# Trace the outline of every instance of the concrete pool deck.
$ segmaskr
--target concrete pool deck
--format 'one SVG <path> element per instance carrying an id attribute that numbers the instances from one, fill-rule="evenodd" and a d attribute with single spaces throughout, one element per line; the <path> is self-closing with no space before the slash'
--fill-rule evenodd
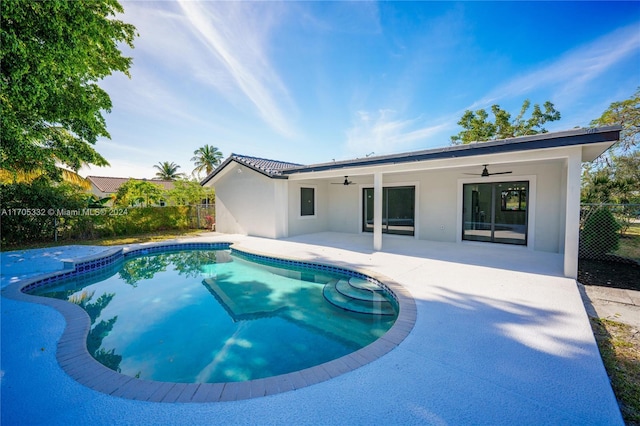
<path id="1" fill-rule="evenodd" d="M 64 372 L 55 359 L 56 345 L 66 324 L 59 312 L 41 305 L 2 298 L 2 424 L 438 424 L 624 424 L 599 355 L 575 281 L 562 277 L 562 256 L 508 247 L 489 247 L 485 245 L 436 243 L 399 238 L 384 238 L 384 252 L 371 251 L 371 236 L 333 233 L 321 233 L 280 240 L 224 235 L 215 235 L 183 240 L 241 242 L 243 246 L 262 252 L 363 268 L 388 276 L 412 293 L 417 309 L 417 322 L 408 337 L 387 355 L 357 369 L 324 382 L 293 391 L 242 401 L 197 404 L 140 402 L 111 396 L 83 387 Z M 78 248 L 77 257 L 88 255 Z"/>

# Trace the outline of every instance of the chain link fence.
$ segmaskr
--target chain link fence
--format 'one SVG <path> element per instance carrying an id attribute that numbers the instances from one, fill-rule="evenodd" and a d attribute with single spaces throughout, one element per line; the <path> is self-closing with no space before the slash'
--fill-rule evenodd
<path id="1" fill-rule="evenodd" d="M 580 231 L 579 258 L 584 259 L 604 261 L 640 263 L 640 204 L 582 204 L 580 216 Z"/>
<path id="2" fill-rule="evenodd" d="M 85 209 L 76 211 L 68 211 L 70 215 L 53 216 L 54 228 L 53 238 L 54 242 L 69 240 L 83 240 L 99 238 L 132 235 L 169 230 L 192 229 L 215 230 L 215 206 L 211 204 L 198 204 L 200 205 L 176 206 L 159 206 L 141 207 Z M 49 232 L 36 240 L 47 241 Z"/>
<path id="3" fill-rule="evenodd" d="M 193 229 L 204 229 L 214 230 L 215 226 L 215 204 L 200 204 L 190 206 L 188 215 L 189 219 L 189 227 Z"/>

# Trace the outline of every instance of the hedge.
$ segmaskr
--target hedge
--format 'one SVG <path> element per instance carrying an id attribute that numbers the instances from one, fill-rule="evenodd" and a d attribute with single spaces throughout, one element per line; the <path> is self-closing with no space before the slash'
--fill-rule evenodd
<path id="1" fill-rule="evenodd" d="M 0 209 L 1 213 L 0 226 L 1 243 L 3 248 L 26 243 L 81 240 L 147 233 L 166 230 L 182 230 L 190 228 L 207 228 L 207 216 L 213 216 L 213 206 L 184 206 L 109 208 L 88 208 L 86 194 L 78 193 L 76 188 L 65 185 L 51 185 L 46 182 L 34 182 L 30 184 L 20 184 L 0 185 Z"/>

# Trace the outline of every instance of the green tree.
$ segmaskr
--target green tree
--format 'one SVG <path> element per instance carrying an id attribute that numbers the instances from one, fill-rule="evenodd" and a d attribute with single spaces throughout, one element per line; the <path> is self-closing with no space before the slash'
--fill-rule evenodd
<path id="1" fill-rule="evenodd" d="M 164 161 L 166 162 L 160 162 L 156 165 L 152 166 L 157 169 L 156 177 L 163 180 L 169 180 L 173 181 L 179 178 L 184 177 L 184 173 L 179 173 L 178 170 L 181 167 L 173 162 Z"/>
<path id="2" fill-rule="evenodd" d="M 535 104 L 529 118 L 524 118 L 531 105 L 530 100 L 525 100 L 517 117 L 512 120 L 511 114 L 504 110 L 498 105 L 492 105 L 491 110 L 494 116 L 494 122 L 489 120 L 489 115 L 486 110 L 480 109 L 474 112 L 469 110 L 465 112 L 458 123 L 464 130 L 460 131 L 458 135 L 451 136 L 451 143 L 455 145 L 466 144 L 476 141 L 484 141 L 544 133 L 548 132 L 543 126 L 546 122 L 559 120 L 561 116 L 559 111 L 555 110 L 553 103 L 549 101 L 545 102 L 542 109 L 539 104 Z"/>
<path id="3" fill-rule="evenodd" d="M 618 203 L 622 204 L 633 203 L 640 203 L 640 151 L 637 150 L 625 155 L 615 156 L 611 156 L 605 164 L 595 165 L 588 165 L 584 167 L 582 177 L 581 200 L 584 203 Z"/>
<path id="4" fill-rule="evenodd" d="M 640 139 L 640 87 L 638 87 L 635 92 L 629 99 L 611 103 L 609 107 L 599 118 L 592 121 L 591 125 L 595 127 L 600 126 L 605 126 L 618 124 L 622 126 L 620 141 L 616 144 L 616 148 L 620 148 L 621 151 L 626 152 L 637 146 Z"/>
<path id="5" fill-rule="evenodd" d="M 87 207 L 86 200 L 86 193 L 76 186 L 66 182 L 54 184 L 48 179 L 41 177 L 29 183 L 0 184 L 0 205 L 2 213 L 0 224 L 0 238 L 2 246 L 35 241 L 49 241 L 53 239 L 56 230 L 75 223 L 85 218 L 79 216 L 66 216 L 58 217 L 58 210 L 67 210 L 78 211 Z M 12 214 L 13 210 L 31 209 L 36 213 L 31 215 L 17 214 Z"/>
<path id="6" fill-rule="evenodd" d="M 583 171 L 582 188 L 582 201 L 589 203 L 640 203 L 640 153 L 638 149 L 638 143 L 640 139 L 640 87 L 629 99 L 611 103 L 609 107 L 599 118 L 592 121 L 591 126 L 621 125 L 622 129 L 619 141 L 594 164 L 586 166 Z"/>
<path id="7" fill-rule="evenodd" d="M 177 180 L 174 184 L 174 188 L 168 191 L 167 192 L 167 198 L 172 204 L 179 205 L 190 205 L 199 204 L 206 199 L 212 199 L 214 196 L 214 192 L 213 188 L 205 187 L 201 186 L 198 181 L 186 180 Z"/>
<path id="8" fill-rule="evenodd" d="M 121 206 L 149 206 L 150 203 L 155 204 L 164 199 L 165 191 L 160 185 L 147 181 L 142 181 L 131 179 L 129 181 L 120 186 L 116 193 L 115 204 Z"/>
<path id="9" fill-rule="evenodd" d="M 222 162 L 223 156 L 222 152 L 217 149 L 219 148 L 209 145 L 205 145 L 194 151 L 194 155 L 191 159 L 196 167 L 193 172 L 199 175 L 203 171 L 208 175 Z"/>
<path id="10" fill-rule="evenodd" d="M 1 72 L 0 87 L 0 105 L 2 109 L 2 145 L 0 149 L 0 169 L 15 175 L 22 172 L 40 171 L 49 177 L 59 180 L 61 175 L 60 165 L 76 172 L 84 163 L 102 166 L 109 164 L 93 147 L 98 137 L 109 137 L 103 112 L 109 112 L 112 105 L 109 95 L 97 85 L 98 81 L 118 71 L 128 74 L 132 59 L 123 56 L 119 48 L 121 42 L 133 47 L 133 40 L 136 35 L 135 27 L 113 18 L 124 11 L 117 0 L 74 1 L 60 0 L 35 1 L 27 0 L 2 1 L 0 35 L 2 47 L 0 51 Z"/>

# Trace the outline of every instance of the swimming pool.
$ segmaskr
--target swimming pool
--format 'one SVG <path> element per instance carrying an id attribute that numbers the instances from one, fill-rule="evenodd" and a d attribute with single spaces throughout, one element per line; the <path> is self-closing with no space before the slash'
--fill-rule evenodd
<path id="1" fill-rule="evenodd" d="M 101 270 L 98 274 L 70 278 L 30 290 L 31 294 L 62 299 L 82 307 L 89 315 L 91 326 L 87 339 L 87 349 L 94 358 L 104 365 L 127 376 L 156 381 L 182 383 L 209 383 L 253 380 L 297 371 L 334 360 L 368 345 L 383 335 L 393 324 L 397 316 L 397 305 L 390 292 L 365 276 L 344 270 L 282 263 L 228 250 L 172 250 L 167 252 L 138 254 Z"/>
<path id="2" fill-rule="evenodd" d="M 236 244 L 221 242 L 172 242 L 137 245 L 107 249 L 101 253 L 65 261 L 63 270 L 23 279 L 2 290 L 3 296 L 17 300 L 49 306 L 61 313 L 65 320 L 65 329 L 57 341 L 56 358 L 60 367 L 71 377 L 81 384 L 99 392 L 125 398 L 155 402 L 208 402 L 240 400 L 295 390 L 331 379 L 368 364 L 397 347 L 412 330 L 416 319 L 416 305 L 409 292 L 389 278 L 371 271 L 349 266 L 341 266 L 261 252 Z M 344 274 L 355 279 L 355 284 L 377 283 L 395 300 L 397 317 L 389 330 L 373 342 L 355 351 L 322 364 L 284 374 L 259 379 L 231 382 L 203 383 L 184 383 L 164 382 L 126 376 L 104 366 L 94 359 L 87 350 L 87 337 L 93 327 L 89 315 L 79 306 L 64 300 L 28 294 L 41 287 L 57 285 L 67 278 L 86 278 L 110 275 L 109 267 L 137 256 L 190 249 L 225 250 L 231 248 L 237 254 L 259 263 L 289 267 L 293 266 L 332 273 Z"/>

